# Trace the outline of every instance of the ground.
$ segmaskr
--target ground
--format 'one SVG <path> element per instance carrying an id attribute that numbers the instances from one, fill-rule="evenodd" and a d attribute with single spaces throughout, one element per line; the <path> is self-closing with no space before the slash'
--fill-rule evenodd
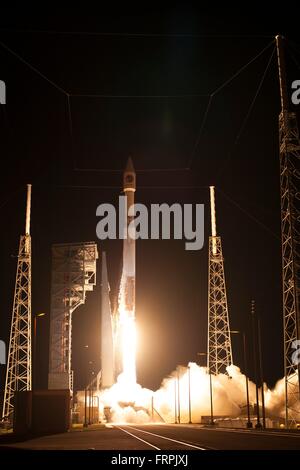
<path id="1" fill-rule="evenodd" d="M 67 433 L 32 438 L 18 442 L 11 436 L 0 436 L 0 450 L 18 449 L 47 450 L 114 450 L 151 450 L 155 451 L 164 450 L 245 450 L 300 450 L 300 432 L 278 431 L 272 431 L 240 430 L 203 427 L 196 425 L 158 425 L 133 425 L 106 425 L 96 426 L 86 429 L 77 429 Z"/>

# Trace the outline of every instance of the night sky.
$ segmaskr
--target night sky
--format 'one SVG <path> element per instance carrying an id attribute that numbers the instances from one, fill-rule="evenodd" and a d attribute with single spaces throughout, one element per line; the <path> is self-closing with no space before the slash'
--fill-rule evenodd
<path id="1" fill-rule="evenodd" d="M 222 238 L 231 328 L 250 332 L 250 299 L 255 299 L 262 326 L 262 342 L 265 379 L 270 387 L 283 375 L 278 120 L 280 106 L 276 56 L 271 40 L 279 32 L 290 40 L 287 58 L 288 83 L 300 78 L 300 40 L 296 18 L 270 18 L 252 15 L 237 18 L 206 16 L 188 7 L 171 7 L 167 13 L 142 16 L 104 16 L 94 12 L 78 14 L 33 14 L 2 10 L 0 22 L 0 79 L 7 83 L 7 104 L 0 109 L 1 196 L 0 201 L 2 232 L 1 239 L 0 338 L 8 343 L 19 238 L 24 231 L 25 217 L 26 183 L 32 183 L 32 313 L 46 312 L 46 317 L 38 319 L 38 387 L 47 387 L 51 259 L 51 244 L 96 240 L 100 251 L 106 251 L 112 293 L 116 292 L 122 253 L 122 241 L 100 241 L 96 239 L 96 207 L 103 202 L 116 203 L 122 187 L 122 171 L 130 154 L 137 171 L 136 201 L 148 205 L 154 203 L 205 203 L 205 247 L 200 251 L 184 251 L 184 240 L 137 241 L 137 318 L 139 333 L 138 380 L 141 385 L 155 389 L 177 365 L 200 360 L 196 353 L 206 351 L 207 335 L 207 280 L 209 217 L 209 185 L 216 185 L 217 227 Z M 100 334 L 100 282 L 92 293 L 88 294 L 86 304 L 75 311 L 73 318 L 73 363 L 76 390 L 84 386 L 86 364 L 92 360 L 95 372 L 100 368 L 99 348 Z M 234 363 L 243 367 L 241 337 L 233 336 Z M 238 75 L 225 83 L 265 48 L 264 52 Z M 1 366 L 0 389 L 4 388 L 4 366 Z M 292 108 L 299 114 L 300 106 Z M 89 343 L 88 354 L 83 347 Z"/>

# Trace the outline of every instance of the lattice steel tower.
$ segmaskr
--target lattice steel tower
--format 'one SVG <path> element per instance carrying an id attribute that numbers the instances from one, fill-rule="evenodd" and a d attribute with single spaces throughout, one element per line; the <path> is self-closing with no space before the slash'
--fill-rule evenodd
<path id="1" fill-rule="evenodd" d="M 49 364 L 48 389 L 68 389 L 73 393 L 73 372 L 71 367 L 72 347 L 72 319 L 74 311 L 81 305 L 85 304 L 87 292 L 91 292 L 96 284 L 96 261 L 98 257 L 97 245 L 93 242 L 87 242 L 83 243 L 57 244 L 52 246 L 52 268 L 51 291 L 50 331 L 49 352 Z"/>
<path id="2" fill-rule="evenodd" d="M 27 191 L 26 221 L 25 230 L 25 234 L 20 237 L 16 279 L 14 297 L 8 356 L 2 418 L 11 421 L 14 407 L 13 402 L 14 392 L 31 390 L 32 379 L 31 358 L 31 248 L 30 225 L 31 189 L 31 185 L 27 184 Z"/>
<path id="3" fill-rule="evenodd" d="M 300 314 L 299 299 L 300 277 L 300 215 L 299 206 L 300 194 L 299 190 L 300 168 L 300 151 L 299 132 L 295 113 L 289 111 L 289 103 L 286 82 L 285 65 L 283 49 L 283 40 L 282 36 L 276 36 L 277 54 L 278 59 L 281 105 L 281 112 L 279 116 L 279 135 L 280 169 L 281 209 L 281 228 L 282 262 L 283 308 L 284 352 L 285 386 L 285 418 L 287 427 L 293 427 L 300 418 L 299 385 L 299 367 L 296 363 L 294 356 L 300 331 Z"/>
<path id="4" fill-rule="evenodd" d="M 208 285 L 208 344 L 207 367 L 212 374 L 227 373 L 226 367 L 232 364 L 232 353 L 229 320 L 227 300 L 223 258 L 222 249 L 221 237 L 217 236 L 216 225 L 215 198 L 214 186 L 210 186 L 211 220 L 211 228 L 212 234 L 209 238 L 209 262 Z"/>

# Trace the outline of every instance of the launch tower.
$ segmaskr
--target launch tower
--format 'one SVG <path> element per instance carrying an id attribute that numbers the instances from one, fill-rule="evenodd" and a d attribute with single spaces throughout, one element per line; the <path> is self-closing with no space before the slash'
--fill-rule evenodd
<path id="1" fill-rule="evenodd" d="M 208 339 L 207 366 L 211 374 L 227 373 L 226 367 L 232 364 L 232 353 L 229 320 L 224 269 L 224 263 L 222 249 L 221 237 L 217 236 L 216 223 L 215 200 L 215 188 L 210 185 L 211 222 L 211 235 L 209 238 L 209 262 L 208 285 Z"/>
<path id="2" fill-rule="evenodd" d="M 27 198 L 26 215 L 25 234 L 20 237 L 15 287 L 11 325 L 10 337 L 6 375 L 4 398 L 2 415 L 2 419 L 12 421 L 14 406 L 13 402 L 14 392 L 31 390 L 32 382 L 31 338 L 31 247 L 30 224 L 31 194 L 31 185 L 27 184 Z"/>
<path id="3" fill-rule="evenodd" d="M 285 389 L 285 413 L 286 427 L 294 427 L 300 420 L 299 388 L 300 384 L 299 364 L 294 359 L 294 354 L 297 347 L 296 341 L 300 339 L 300 232 L 299 190 L 300 168 L 300 148 L 299 133 L 296 115 L 290 111 L 286 82 L 285 65 L 283 49 L 283 40 L 282 36 L 276 36 L 281 102 L 281 111 L 279 117 L 279 142 L 280 164 L 281 212 L 281 230 L 282 264 L 283 310 L 284 354 Z"/>

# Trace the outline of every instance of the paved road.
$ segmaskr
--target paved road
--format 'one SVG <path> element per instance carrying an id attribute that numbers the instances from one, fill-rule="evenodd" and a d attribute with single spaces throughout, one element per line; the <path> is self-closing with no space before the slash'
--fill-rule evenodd
<path id="1" fill-rule="evenodd" d="M 202 428 L 195 426 L 179 425 L 109 425 L 96 429 L 77 431 L 55 435 L 39 437 L 22 442 L 7 442 L 2 444 L 0 438 L 0 449 L 67 450 L 85 450 L 89 449 L 102 450 L 197 450 L 232 450 L 257 449 L 278 450 L 283 449 L 300 450 L 300 434 L 294 434 L 286 432 L 279 433 L 256 431 L 248 431 Z"/>

